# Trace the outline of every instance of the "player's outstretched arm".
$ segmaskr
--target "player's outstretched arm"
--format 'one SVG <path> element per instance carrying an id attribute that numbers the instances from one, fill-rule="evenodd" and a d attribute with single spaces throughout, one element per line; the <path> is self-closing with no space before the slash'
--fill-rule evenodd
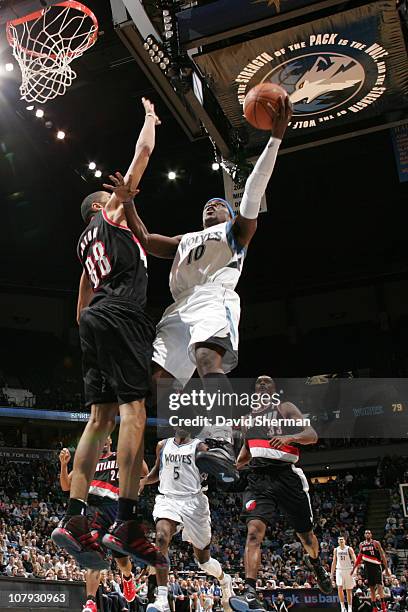
<path id="1" fill-rule="evenodd" d="M 160 258 L 173 259 L 177 251 L 182 235 L 171 237 L 158 234 L 151 234 L 147 229 L 137 212 L 135 207 L 133 201 L 127 201 L 123 203 L 126 220 L 128 226 L 135 235 L 147 253 Z"/>
<path id="2" fill-rule="evenodd" d="M 334 580 L 336 567 L 337 563 L 337 551 L 338 550 L 334 549 L 333 560 L 332 559 L 331 570 L 331 574 L 332 580 Z"/>
<path id="3" fill-rule="evenodd" d="M 350 573 L 352 575 L 354 574 L 358 566 L 361 564 L 362 560 L 362 553 L 360 552 L 357 556 L 355 560 L 354 565 Z"/>
<path id="4" fill-rule="evenodd" d="M 60 465 L 61 463 L 60 482 L 60 486 L 63 491 L 69 491 L 71 486 L 72 476 L 72 472 L 68 473 L 67 467 L 71 457 L 70 452 L 67 448 L 61 450 L 59 455 Z"/>
<path id="5" fill-rule="evenodd" d="M 380 553 L 380 555 L 382 562 L 384 568 L 387 574 L 388 575 L 392 574 L 388 567 L 388 561 L 384 551 L 380 542 L 378 541 L 376 541 L 375 545 L 378 549 Z"/>
<path id="6" fill-rule="evenodd" d="M 257 226 L 257 220 L 262 198 L 272 174 L 276 160 L 280 144 L 292 115 L 292 108 L 288 95 L 285 99 L 279 98 L 279 103 L 276 109 L 270 104 L 271 112 L 275 114 L 271 136 L 264 150 L 258 159 L 253 170 L 247 180 L 245 187 L 244 194 L 240 206 L 240 210 L 235 220 L 233 227 L 234 236 L 236 240 L 241 247 L 247 247 L 255 233 Z"/>
<path id="7" fill-rule="evenodd" d="M 276 436 L 270 439 L 269 442 L 270 446 L 274 448 L 279 448 L 285 445 L 295 443 L 303 445 L 315 444 L 318 440 L 318 436 L 314 428 L 308 425 L 300 432 L 296 434 L 288 436 Z M 300 410 L 292 402 L 284 402 L 279 407 L 279 411 L 282 417 L 288 419 L 303 419 L 303 416 Z"/>
<path id="8" fill-rule="evenodd" d="M 79 322 L 82 310 L 88 306 L 93 296 L 93 290 L 90 283 L 88 278 L 83 270 L 80 281 L 78 297 L 77 306 L 77 322 L 79 325 Z"/>
<path id="9" fill-rule="evenodd" d="M 160 463 L 160 453 L 165 441 L 163 440 L 157 444 L 156 451 L 156 459 L 155 463 L 153 467 L 147 475 L 140 479 L 139 488 L 139 496 L 141 495 L 145 486 L 157 483 L 159 481 Z"/>
<path id="10" fill-rule="evenodd" d="M 145 110 L 145 115 L 144 124 L 138 138 L 135 149 L 135 153 L 131 163 L 125 175 L 125 182 L 129 182 L 129 190 L 135 193 L 145 170 L 147 166 L 155 145 L 155 127 L 161 123 L 155 112 L 154 106 L 148 99 L 142 98 L 142 102 Z M 115 214 L 122 203 L 119 197 L 114 192 L 105 206 L 105 210 L 108 216 L 114 220 Z"/>

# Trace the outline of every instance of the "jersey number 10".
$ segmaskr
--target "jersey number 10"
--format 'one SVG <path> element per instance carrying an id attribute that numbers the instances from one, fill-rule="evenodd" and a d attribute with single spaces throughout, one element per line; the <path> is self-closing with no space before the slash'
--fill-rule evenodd
<path id="1" fill-rule="evenodd" d="M 88 255 L 85 261 L 86 268 L 94 289 L 98 287 L 101 279 L 107 276 L 111 271 L 111 262 L 106 254 L 104 244 L 98 240 L 92 247 L 92 255 Z"/>
<path id="2" fill-rule="evenodd" d="M 195 260 L 193 261 L 198 261 L 203 255 L 205 251 L 205 246 L 206 245 L 202 244 L 195 248 L 190 250 L 187 260 L 187 265 L 192 263 L 193 259 Z"/>

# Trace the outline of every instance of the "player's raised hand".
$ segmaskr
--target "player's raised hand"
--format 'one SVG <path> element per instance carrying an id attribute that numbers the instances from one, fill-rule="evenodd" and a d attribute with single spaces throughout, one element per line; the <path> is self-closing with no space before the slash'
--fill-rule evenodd
<path id="1" fill-rule="evenodd" d="M 155 120 L 155 124 L 156 126 L 161 124 L 161 122 L 155 111 L 154 105 L 149 99 L 142 97 L 142 103 L 144 107 L 146 115 L 148 114 L 152 114 L 154 116 Z"/>
<path id="2" fill-rule="evenodd" d="M 293 110 L 291 102 L 288 95 L 285 98 L 279 97 L 277 106 L 273 106 L 272 104 L 268 103 L 270 110 L 273 115 L 273 123 L 271 132 L 273 137 L 277 138 L 282 140 L 289 122 L 290 122 L 292 116 Z"/>
<path id="3" fill-rule="evenodd" d="M 294 440 L 289 436 L 275 436 L 269 440 L 269 445 L 273 448 L 279 449 L 280 448 L 286 445 L 288 445 Z"/>
<path id="4" fill-rule="evenodd" d="M 122 202 L 128 202 L 132 200 L 139 193 L 139 189 L 132 190 L 131 186 L 132 182 L 132 175 L 129 175 L 126 181 L 119 171 L 114 174 L 116 175 L 108 175 L 113 184 L 103 184 L 104 188 L 112 193 Z"/>
<path id="5" fill-rule="evenodd" d="M 69 449 L 65 448 L 63 448 L 59 454 L 59 459 L 61 464 L 68 464 L 71 458 L 71 455 Z"/>

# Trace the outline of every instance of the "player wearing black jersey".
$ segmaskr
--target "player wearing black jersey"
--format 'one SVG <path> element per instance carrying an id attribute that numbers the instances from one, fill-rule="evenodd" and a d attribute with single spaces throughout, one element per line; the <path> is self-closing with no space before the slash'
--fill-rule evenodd
<path id="1" fill-rule="evenodd" d="M 259 410 L 254 416 L 263 418 L 247 430 L 244 444 L 238 456 L 237 466 L 240 471 L 248 464 L 247 486 L 243 495 L 243 509 L 242 518 L 247 522 L 247 538 L 245 550 L 245 565 L 246 587 L 244 594 L 230 597 L 230 605 L 235 612 L 246 612 L 250 610 L 265 610 L 256 597 L 256 581 L 261 559 L 261 547 L 268 525 L 274 523 L 276 506 L 283 511 L 294 528 L 306 552 L 305 562 L 309 569 L 314 572 L 319 587 L 325 594 L 333 591 L 330 576 L 322 566 L 319 556 L 319 543 L 313 531 L 313 515 L 308 492 L 308 484 L 303 471 L 295 466 L 299 458 L 299 450 L 296 445 L 316 444 L 318 435 L 310 425 L 288 429 L 280 420 L 289 419 L 295 421 L 303 421 L 303 416 L 297 407 L 290 402 L 281 402 L 275 399 L 277 390 L 273 379 L 268 376 L 259 376 L 256 382 L 256 392 L 271 398 L 270 402 Z"/>
<path id="2" fill-rule="evenodd" d="M 385 602 L 382 572 L 384 567 L 387 574 L 391 575 L 385 554 L 380 542 L 372 538 L 372 532 L 367 528 L 364 533 L 365 540 L 360 543 L 359 548 L 359 552 L 350 575 L 353 575 L 359 565 L 364 563 L 364 567 L 367 581 L 370 591 L 372 609 L 376 611 L 376 590 L 380 596 L 382 612 L 387 612 L 387 606 Z"/>
<path id="3" fill-rule="evenodd" d="M 97 538 L 99 542 L 111 526 L 116 516 L 119 487 L 117 456 L 111 449 L 112 440 L 108 436 L 98 460 L 94 477 L 91 482 L 88 499 L 87 516 L 91 531 Z M 124 555 L 113 551 L 113 556 L 122 573 L 123 585 L 123 593 L 127 602 L 133 602 L 136 596 L 136 590 L 132 574 L 132 565 L 128 555 Z M 96 601 L 96 595 L 100 581 L 100 570 L 94 570 L 88 569 L 86 575 L 86 587 L 87 599 L 82 612 L 97 612 Z M 68 492 L 71 486 L 72 472 L 68 473 L 68 464 L 71 458 L 70 451 L 65 447 L 60 453 L 59 458 L 61 466 L 60 479 L 61 490 Z M 141 475 L 143 478 L 148 472 L 148 467 L 143 460 Z M 85 551 L 83 563 L 86 567 L 86 553 Z"/>
<path id="4" fill-rule="evenodd" d="M 81 438 L 75 455 L 69 501 L 66 514 L 61 526 L 52 533 L 53 541 L 77 557 L 88 551 L 88 567 L 98 569 L 104 554 L 98 543 L 92 540 L 86 509 L 89 486 L 94 473 L 101 446 L 115 426 L 115 418 L 119 412 L 121 419 L 118 442 L 117 460 L 120 470 L 118 513 L 112 531 L 104 537 L 103 544 L 121 553 L 132 555 L 143 562 L 156 566 L 166 565 L 167 561 L 154 545 L 148 541 L 137 517 L 137 498 L 143 453 L 143 439 L 146 417 L 144 399 L 149 387 L 151 350 L 154 328 L 145 311 L 147 281 L 146 258 L 142 247 L 126 224 L 122 202 L 133 198 L 154 147 L 156 126 L 159 122 L 151 102 L 144 99 L 145 120 L 136 145 L 134 157 L 121 185 L 117 177 L 111 176 L 114 186 L 104 185 L 107 190 L 91 194 L 82 203 L 81 212 L 87 227 L 79 239 L 77 252 L 83 267 L 78 300 L 78 314 L 86 403 L 91 409 L 90 419 Z"/>

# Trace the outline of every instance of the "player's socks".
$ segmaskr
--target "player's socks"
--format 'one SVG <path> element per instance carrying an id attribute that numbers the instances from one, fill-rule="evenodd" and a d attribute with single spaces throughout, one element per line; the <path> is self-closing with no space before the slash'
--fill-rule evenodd
<path id="1" fill-rule="evenodd" d="M 168 590 L 167 586 L 158 586 L 157 593 L 158 598 L 161 598 L 166 600 L 167 602 L 168 594 Z"/>
<path id="2" fill-rule="evenodd" d="M 167 586 L 159 586 L 157 590 L 157 595 L 154 602 L 148 605 L 146 610 L 150 612 L 170 612 L 168 601 L 168 590 Z"/>
<path id="3" fill-rule="evenodd" d="M 137 500 L 127 498 L 119 497 L 118 504 L 118 520 L 120 521 L 135 520 L 137 517 Z"/>
<path id="4" fill-rule="evenodd" d="M 79 515 L 84 515 L 86 511 L 87 503 L 80 499 L 70 498 L 67 506 L 66 517 L 69 517 Z"/>
<path id="5" fill-rule="evenodd" d="M 220 584 L 222 592 L 221 602 L 224 612 L 230 612 L 231 610 L 229 603 L 229 599 L 234 596 L 234 592 L 232 588 L 232 577 L 228 574 L 224 573 L 221 581 L 220 579 Z"/>

